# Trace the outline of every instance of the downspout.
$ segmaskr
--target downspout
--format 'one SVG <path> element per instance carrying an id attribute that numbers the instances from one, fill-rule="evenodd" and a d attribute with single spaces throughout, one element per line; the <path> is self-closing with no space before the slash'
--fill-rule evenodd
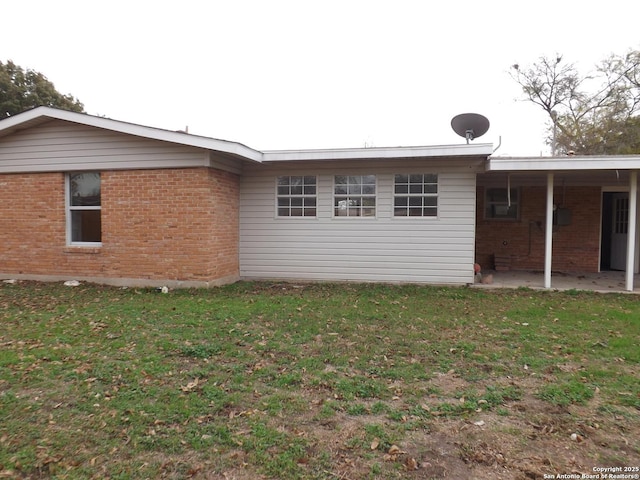
<path id="1" fill-rule="evenodd" d="M 501 147 L 501 136 L 499 136 L 499 142 L 495 149 L 493 150 L 492 155 Z"/>

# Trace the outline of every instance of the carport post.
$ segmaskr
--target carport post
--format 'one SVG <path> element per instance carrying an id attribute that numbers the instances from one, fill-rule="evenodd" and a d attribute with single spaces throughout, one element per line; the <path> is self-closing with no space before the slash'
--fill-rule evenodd
<path id="1" fill-rule="evenodd" d="M 629 210 L 628 226 L 627 245 L 626 272 L 625 290 L 629 291 L 634 291 L 634 285 L 635 257 L 636 235 L 637 211 L 637 171 L 630 171 Z"/>
<path id="2" fill-rule="evenodd" d="M 545 255 L 544 278 L 544 288 L 551 289 L 551 276 L 552 254 L 552 244 L 553 222 L 553 213 L 554 173 L 547 173 L 547 194 L 546 217 L 545 240 Z"/>

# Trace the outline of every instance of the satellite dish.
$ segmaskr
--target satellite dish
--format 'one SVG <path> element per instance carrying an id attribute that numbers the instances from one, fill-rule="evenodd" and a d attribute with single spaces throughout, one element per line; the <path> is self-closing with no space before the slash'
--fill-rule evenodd
<path id="1" fill-rule="evenodd" d="M 474 113 L 466 113 L 455 116 L 451 121 L 452 129 L 459 135 L 466 138 L 468 144 L 470 140 L 473 140 L 483 135 L 488 131 L 490 124 L 489 120 L 482 115 Z"/>

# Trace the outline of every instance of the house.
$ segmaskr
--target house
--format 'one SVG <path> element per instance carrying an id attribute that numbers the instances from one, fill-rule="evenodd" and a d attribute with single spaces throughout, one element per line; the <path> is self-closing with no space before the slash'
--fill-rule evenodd
<path id="1" fill-rule="evenodd" d="M 40 107 L 0 121 L 0 278 L 55 280 L 72 278 L 112 284 L 194 286 L 216 285 L 246 279 L 367 281 L 466 284 L 474 282 L 473 262 L 500 269 L 543 269 L 550 280 L 551 270 L 596 271 L 602 268 L 630 268 L 631 288 L 637 263 L 636 244 L 625 239 L 636 238 L 637 169 L 640 157 L 588 158 L 494 158 L 492 144 L 469 144 L 415 147 L 258 151 L 238 143 L 142 126 L 89 115 Z"/>

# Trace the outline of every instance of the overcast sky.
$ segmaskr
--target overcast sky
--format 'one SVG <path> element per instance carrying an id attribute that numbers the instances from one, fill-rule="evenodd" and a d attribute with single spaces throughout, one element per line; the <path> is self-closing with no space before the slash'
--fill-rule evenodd
<path id="1" fill-rule="evenodd" d="M 520 100 L 519 86 L 507 74 L 512 64 L 528 65 L 540 57 L 561 54 L 585 73 L 610 54 L 640 48 L 640 3 L 636 0 L 540 0 L 532 1 L 466 0 L 444 1 L 412 0 L 313 0 L 108 1 L 32 0 L 28 2 L 1 2 L 2 34 L 0 58 L 43 73 L 61 93 L 70 93 L 84 103 L 87 113 L 170 130 L 189 128 L 189 133 L 236 141 L 260 150 L 279 149 L 460 144 L 466 141 L 451 131 L 450 119 L 461 112 L 483 113 L 492 122 L 488 133 L 475 142 L 503 143 L 496 155 L 546 155 L 550 152 L 543 140 L 546 117 L 541 108 Z"/>

